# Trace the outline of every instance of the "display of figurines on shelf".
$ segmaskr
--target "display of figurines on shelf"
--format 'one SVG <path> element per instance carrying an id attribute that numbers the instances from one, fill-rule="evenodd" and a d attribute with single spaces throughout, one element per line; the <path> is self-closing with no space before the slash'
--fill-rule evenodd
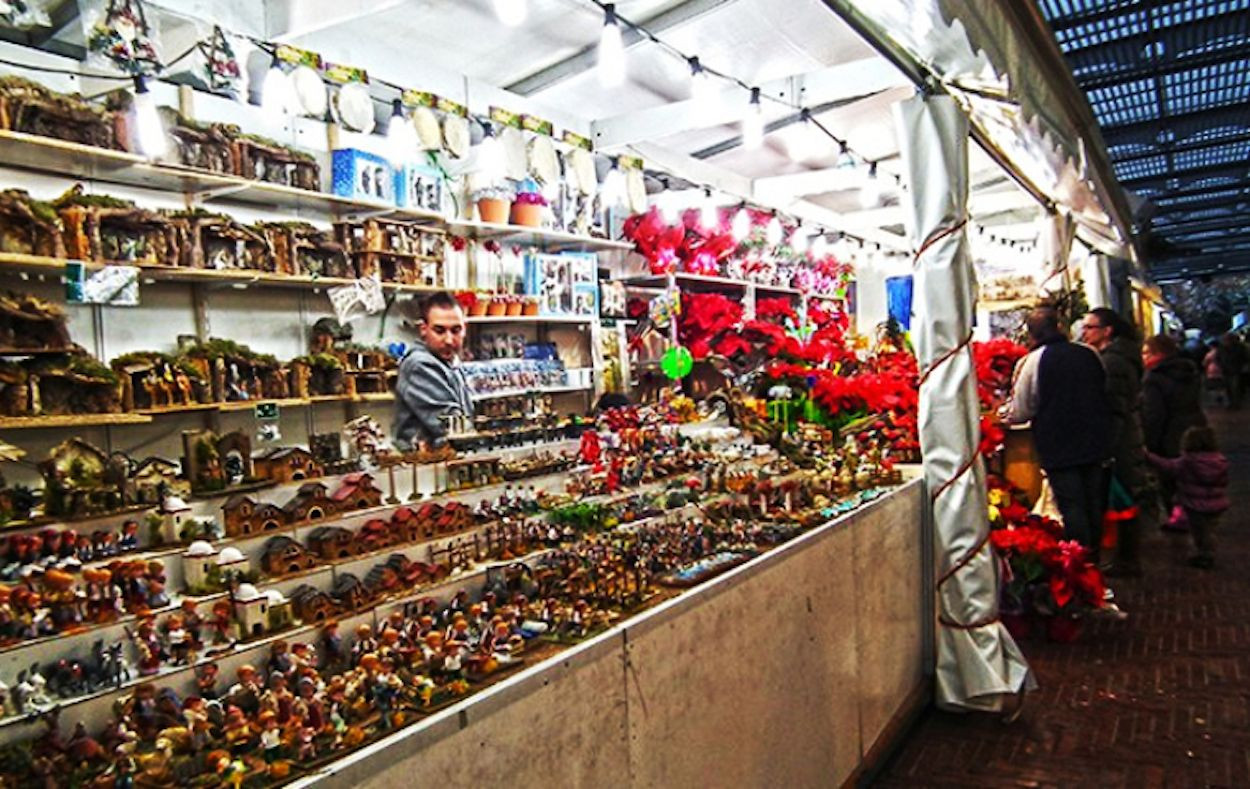
<path id="1" fill-rule="evenodd" d="M 6 290 L 0 292 L 0 349 L 43 351 L 73 349 L 67 326 L 67 319 L 63 309 L 59 306 L 27 293 Z M 6 213 L 13 191 L 0 192 L 0 252 L 20 252 L 29 245 L 23 240 L 30 236 L 32 248 L 40 248 L 46 241 L 41 240 L 33 230 L 14 225 L 14 218 Z M 24 254 L 41 254 L 38 252 L 27 252 Z"/>
<path id="2" fill-rule="evenodd" d="M 274 271 L 276 267 L 274 251 L 268 237 L 257 229 L 244 226 L 228 216 L 197 210 L 170 214 L 176 225 L 179 265 L 193 269 Z"/>
<path id="3" fill-rule="evenodd" d="M 37 356 L 14 362 L 0 361 L 0 406 L 3 410 L 2 416 L 27 416 L 119 413 L 122 409 L 121 388 L 118 378 L 111 370 L 85 351 L 77 348 L 68 353 Z"/>
<path id="4" fill-rule="evenodd" d="M 446 234 L 439 229 L 401 222 L 393 222 L 377 218 L 360 221 L 335 223 L 335 233 L 354 260 L 358 277 L 378 277 L 381 281 L 413 285 L 440 286 L 443 282 L 442 267 Z"/>
<path id="5" fill-rule="evenodd" d="M 97 263 L 124 263 L 133 265 L 174 266 L 178 263 L 178 249 L 175 224 L 169 217 L 159 212 L 141 208 L 131 201 L 110 196 L 86 193 L 82 185 L 78 184 L 53 202 L 62 221 L 65 251 L 69 258 Z"/>
<path id="6" fill-rule="evenodd" d="M 252 485 L 257 482 L 251 451 L 251 437 L 241 429 L 220 436 L 210 430 L 188 430 L 182 432 L 183 453 L 182 466 L 184 476 L 189 482 L 192 495 L 202 495 L 221 492 L 233 487 Z"/>
<path id="7" fill-rule="evenodd" d="M 111 368 L 120 378 L 122 385 L 122 400 L 125 411 L 135 411 L 185 408 L 189 406 L 211 402 L 211 390 L 208 381 L 197 366 L 163 353 L 152 351 L 139 351 L 116 357 L 110 363 Z"/>
<path id="8" fill-rule="evenodd" d="M 6 130 L 67 141 L 107 149 L 118 148 L 116 128 L 111 112 L 77 94 L 58 93 L 36 82 L 11 74 L 0 77 L 0 126 Z"/>
<path id="9" fill-rule="evenodd" d="M 320 229 L 303 222 L 266 222 L 256 226 L 266 237 L 273 250 L 276 272 L 285 275 L 328 278 L 352 278 L 356 275 L 345 247 L 334 236 L 332 231 Z"/>

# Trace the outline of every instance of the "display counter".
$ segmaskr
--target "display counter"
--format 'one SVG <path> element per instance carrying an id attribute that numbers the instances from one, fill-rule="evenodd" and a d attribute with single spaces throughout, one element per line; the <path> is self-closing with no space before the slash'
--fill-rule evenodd
<path id="1" fill-rule="evenodd" d="M 512 786 L 836 786 L 855 780 L 901 728 L 898 724 L 926 703 L 932 612 L 922 482 L 914 479 L 887 495 L 621 624 L 335 763 L 297 786 L 507 785 Z"/>

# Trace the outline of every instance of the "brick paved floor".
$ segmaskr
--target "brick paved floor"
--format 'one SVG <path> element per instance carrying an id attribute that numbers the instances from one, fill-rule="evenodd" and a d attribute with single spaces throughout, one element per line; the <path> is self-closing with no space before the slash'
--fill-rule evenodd
<path id="1" fill-rule="evenodd" d="M 1121 606 L 1131 614 L 1126 622 L 1099 621 L 1087 627 L 1077 643 L 1066 645 L 1029 641 L 1021 644 L 1040 684 L 1017 723 L 1005 726 L 996 716 L 959 715 L 930 710 L 922 718 L 874 784 L 883 787 L 957 786 L 1098 787 L 1250 787 L 1250 420 L 1241 414 L 1216 410 L 1209 414 L 1232 465 L 1231 509 L 1220 528 L 1216 571 L 1201 571 L 1184 566 L 1189 540 L 1160 532 L 1148 535 L 1143 547 L 1145 578 L 1112 582 Z"/>

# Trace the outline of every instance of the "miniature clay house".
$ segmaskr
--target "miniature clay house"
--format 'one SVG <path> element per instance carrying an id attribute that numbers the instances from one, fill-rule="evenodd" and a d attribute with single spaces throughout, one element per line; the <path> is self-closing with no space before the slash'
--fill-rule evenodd
<path id="1" fill-rule="evenodd" d="M 331 589 L 330 595 L 341 611 L 356 611 L 369 603 L 371 599 L 367 589 L 358 577 L 350 573 L 344 573 L 336 576 Z"/>
<path id="2" fill-rule="evenodd" d="M 295 525 L 316 522 L 336 514 L 338 510 L 337 504 L 328 498 L 326 485 L 316 482 L 309 482 L 300 487 L 295 497 L 281 508 L 286 515 L 288 523 Z"/>
<path id="3" fill-rule="evenodd" d="M 302 584 L 293 591 L 290 598 L 295 615 L 306 624 L 323 623 L 335 616 L 338 608 L 328 594 L 308 584 Z"/>
<path id="4" fill-rule="evenodd" d="M 325 560 L 333 560 L 349 558 L 357 553 L 357 542 L 352 532 L 342 527 L 324 526 L 313 530 L 308 537 L 309 550 Z"/>
<path id="5" fill-rule="evenodd" d="M 113 149 L 118 147 L 113 114 L 102 108 L 88 102 L 79 95 L 61 94 L 32 81 L 16 76 L 10 75 L 0 78 L 0 129 L 53 138 L 96 147 Z"/>
<path id="6" fill-rule="evenodd" d="M 335 490 L 331 497 L 340 512 L 373 508 L 381 506 L 384 493 L 374 485 L 372 476 L 364 472 L 355 472 L 344 477 L 339 488 Z"/>
<path id="7" fill-rule="evenodd" d="M 180 469 L 179 464 L 164 458 L 151 456 L 136 464 L 131 471 L 127 483 L 127 498 L 135 504 L 157 505 L 171 500 L 181 504 L 181 500 L 176 497 L 167 497 L 166 493 L 182 485 L 179 479 Z"/>
<path id="8" fill-rule="evenodd" d="M 184 455 L 182 461 L 182 467 L 194 493 L 201 493 L 218 491 L 254 479 L 254 470 L 251 455 L 250 437 L 240 429 L 219 437 L 211 430 L 190 430 L 182 432 Z"/>
<path id="9" fill-rule="evenodd" d="M 61 221 L 54 208 L 48 203 L 35 200 L 24 190 L 10 189 L 0 192 L 0 252 L 16 254 L 63 258 L 65 253 L 61 232 Z"/>
<path id="10" fill-rule="evenodd" d="M 280 484 L 311 479 L 323 476 L 323 468 L 314 458 L 310 451 L 299 447 L 287 447 L 275 449 L 253 461 L 256 477 Z"/>
<path id="11" fill-rule="evenodd" d="M 190 507 L 179 497 L 172 495 L 167 495 L 162 501 L 158 510 L 161 520 L 161 536 L 165 543 L 169 544 L 177 542 L 180 538 L 185 520 L 189 517 Z"/>
<path id="12" fill-rule="evenodd" d="M 186 348 L 185 357 L 189 363 L 196 365 L 205 379 L 211 382 L 212 399 L 216 402 L 231 402 L 262 399 L 280 399 L 288 396 L 289 384 L 286 368 L 273 356 L 257 353 L 244 344 L 218 338 L 212 338 Z"/>
<path id="13" fill-rule="evenodd" d="M 258 591 L 255 586 L 249 583 L 244 583 L 239 585 L 233 596 L 234 614 L 242 638 L 247 638 L 261 636 L 268 632 L 270 606 L 273 600 L 269 594 Z"/>
<path id="14" fill-rule="evenodd" d="M 194 365 L 178 362 L 167 355 L 159 352 L 133 352 L 114 358 L 110 364 L 122 383 L 122 401 L 126 411 L 162 408 L 175 408 L 208 402 L 209 394 L 206 381 Z"/>
<path id="15" fill-rule="evenodd" d="M 282 509 L 270 503 L 258 503 L 249 496 L 239 494 L 229 498 L 222 506 L 225 532 L 231 538 L 280 529 L 287 524 L 287 515 Z"/>
<path id="16" fill-rule="evenodd" d="M 357 275 L 343 245 L 336 240 L 330 231 L 322 230 L 306 223 L 291 222 L 287 223 L 261 223 L 255 227 L 265 235 L 273 251 L 276 272 L 289 275 L 341 278 L 351 278 Z"/>
<path id="17" fill-rule="evenodd" d="M 0 348 L 52 350 L 59 349 L 69 350 L 73 347 L 66 324 L 66 315 L 60 307 L 29 294 L 3 290 L 0 294 Z"/>
<path id="18" fill-rule="evenodd" d="M 52 415 L 116 413 L 121 411 L 121 385 L 116 375 L 85 351 L 32 358 L 23 363 L 28 413 Z"/>
<path id="19" fill-rule="evenodd" d="M 218 552 L 208 541 L 196 541 L 191 543 L 182 555 L 184 577 L 187 588 L 193 592 L 198 591 L 205 591 L 211 588 L 217 566 Z"/>
<path id="20" fill-rule="evenodd" d="M 309 554 L 298 542 L 287 536 L 279 536 L 268 539 L 264 546 L 261 559 L 261 570 L 271 576 L 279 576 L 297 573 L 315 566 L 317 560 L 315 556 Z"/>

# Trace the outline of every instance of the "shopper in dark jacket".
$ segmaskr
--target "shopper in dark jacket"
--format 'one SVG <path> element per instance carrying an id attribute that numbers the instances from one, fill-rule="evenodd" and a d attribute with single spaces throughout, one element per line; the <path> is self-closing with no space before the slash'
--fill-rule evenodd
<path id="1" fill-rule="evenodd" d="M 1234 410 L 1240 407 L 1243 389 L 1243 377 L 1247 364 L 1247 350 L 1241 340 L 1234 334 L 1230 332 L 1222 337 L 1216 351 L 1216 357 L 1223 374 L 1228 398 L 1229 408 Z"/>
<path id="2" fill-rule="evenodd" d="M 1221 514 L 1231 506 L 1227 494 L 1229 478 L 1229 463 L 1225 455 L 1219 453 L 1213 429 L 1207 427 L 1191 427 L 1184 433 L 1182 444 L 1182 454 L 1177 458 L 1168 458 L 1148 452 L 1148 460 L 1176 483 L 1177 503 L 1185 510 L 1196 553 L 1190 560 L 1191 565 L 1206 569 L 1214 565 L 1214 533 Z"/>
<path id="3" fill-rule="evenodd" d="M 1143 380 L 1142 409 L 1142 423 L 1146 448 L 1155 454 L 1171 458 L 1180 455 L 1181 437 L 1188 428 L 1207 424 L 1201 405 L 1201 374 L 1193 362 L 1180 356 L 1176 341 L 1165 335 L 1156 335 L 1145 340 L 1142 356 L 1147 371 Z"/>
<path id="4" fill-rule="evenodd" d="M 1112 309 L 1098 308 L 1086 315 L 1081 328 L 1081 339 L 1098 350 L 1106 372 L 1108 400 L 1111 412 L 1110 445 L 1113 462 L 1112 474 L 1140 509 L 1144 503 L 1153 505 L 1155 497 L 1152 493 L 1147 471 L 1141 422 L 1141 385 L 1143 370 L 1140 341 L 1135 335 L 1133 326 Z M 1137 518 L 1119 522 L 1115 563 L 1108 571 L 1109 575 L 1140 576 L 1139 542 L 1142 525 Z M 1147 522 L 1153 522 L 1157 517 L 1157 507 L 1148 505 L 1143 513 Z"/>
<path id="5" fill-rule="evenodd" d="M 1110 456 L 1110 417 L 1104 368 L 1097 354 L 1086 346 L 1069 342 L 1061 328 L 1056 310 L 1046 307 L 1034 310 L 1026 321 L 1032 350 L 1017 365 L 1011 401 L 1006 414 L 1009 421 L 1016 423 L 1031 421 L 1033 439 L 1042 467 L 1047 475 L 1064 522 L 1065 536 L 1082 544 L 1094 554 L 1098 553 L 1107 495 L 1104 465 Z"/>

